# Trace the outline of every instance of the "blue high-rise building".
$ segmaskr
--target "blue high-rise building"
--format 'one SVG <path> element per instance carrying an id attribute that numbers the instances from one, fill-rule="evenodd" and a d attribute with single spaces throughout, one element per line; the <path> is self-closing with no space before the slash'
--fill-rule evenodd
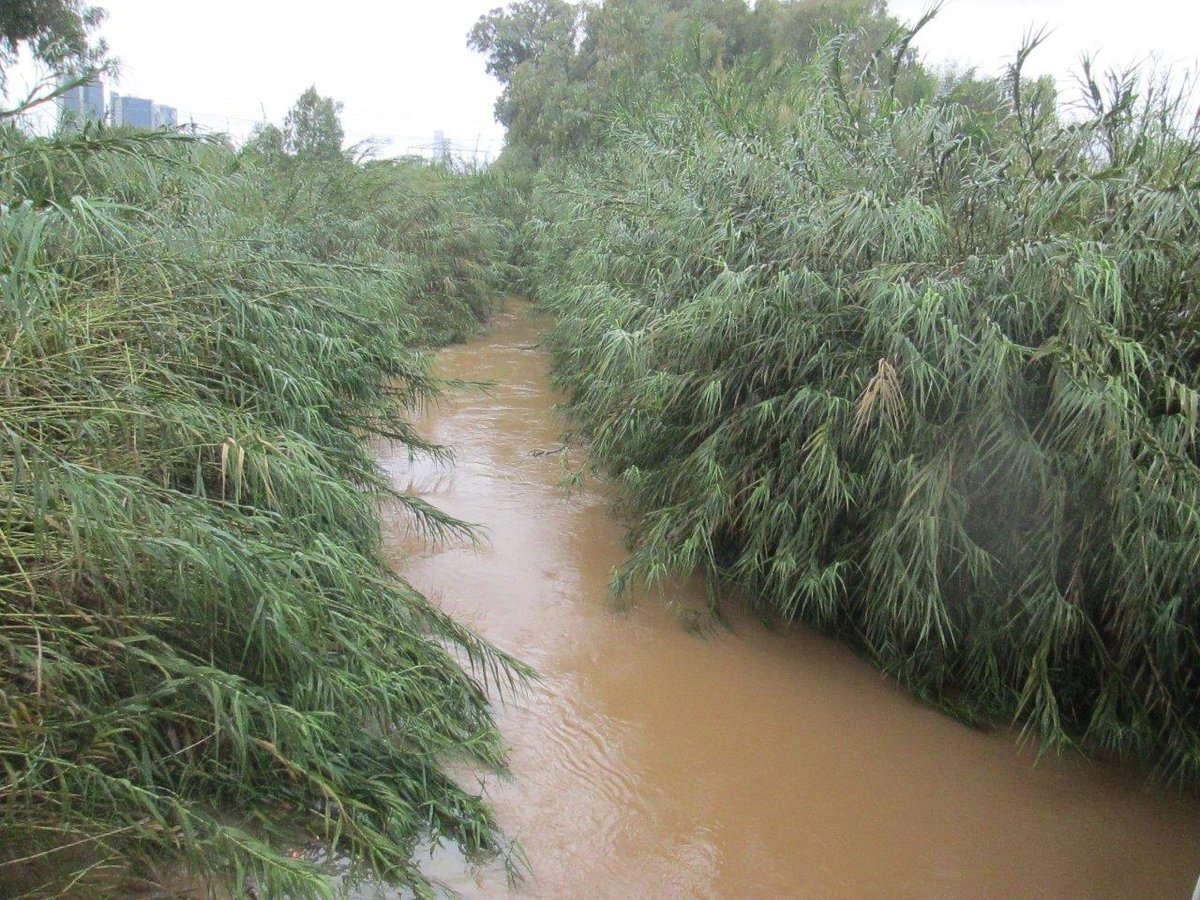
<path id="1" fill-rule="evenodd" d="M 110 109 L 110 122 L 114 127 L 123 126 L 145 129 L 150 129 L 155 126 L 153 110 L 154 104 L 150 99 L 119 95 L 113 93 Z"/>
<path id="2" fill-rule="evenodd" d="M 62 124 L 68 128 L 78 128 L 89 122 L 101 121 L 104 117 L 104 89 L 99 81 L 73 87 L 61 96 L 61 104 Z"/>

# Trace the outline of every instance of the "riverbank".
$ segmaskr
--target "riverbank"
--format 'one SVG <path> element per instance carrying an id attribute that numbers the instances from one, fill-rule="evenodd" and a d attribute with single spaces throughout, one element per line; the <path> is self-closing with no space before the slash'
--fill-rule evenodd
<path id="1" fill-rule="evenodd" d="M 513 895 L 544 897 L 906 896 L 1187 897 L 1200 868 L 1200 805 L 1133 772 L 1072 757 L 1040 759 L 1008 734 L 974 731 L 917 702 L 842 645 L 809 632 L 770 633 L 748 616 L 699 638 L 681 626 L 677 610 L 703 608 L 703 593 L 695 584 L 677 584 L 620 612 L 606 598 L 611 570 L 625 558 L 621 525 L 610 516 L 611 489 L 591 482 L 567 495 L 559 483 L 583 461 L 575 455 L 530 455 L 534 449 L 557 446 L 563 423 L 554 417 L 546 351 L 536 347 L 546 322 L 530 321 L 519 306 L 495 318 L 491 334 L 442 351 L 436 366 L 442 377 L 498 383 L 492 393 L 449 396 L 424 416 L 423 433 L 455 450 L 453 469 L 411 463 L 403 451 L 380 460 L 395 484 L 484 529 L 483 545 L 418 551 L 392 523 L 385 523 L 391 554 L 408 579 L 456 619 L 537 668 L 543 679 L 527 696 L 498 710 L 498 722 L 511 753 L 511 778 L 484 781 L 503 828 L 525 848 L 533 874 Z M 472 871 L 457 854 L 438 853 L 425 870 L 470 898 L 503 896 L 510 891 L 499 867 Z"/>

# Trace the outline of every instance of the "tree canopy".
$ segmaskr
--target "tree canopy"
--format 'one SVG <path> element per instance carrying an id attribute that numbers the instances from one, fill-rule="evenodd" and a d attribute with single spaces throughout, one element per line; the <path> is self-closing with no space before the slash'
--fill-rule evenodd
<path id="1" fill-rule="evenodd" d="M 298 157 L 312 159 L 333 159 L 341 156 L 344 132 L 339 118 L 343 104 L 318 94 L 314 85 L 310 86 L 298 99 L 285 118 L 282 137 L 284 150 Z"/>
<path id="2" fill-rule="evenodd" d="M 106 13 L 99 7 L 84 4 L 81 0 L 6 0 L 0 7 L 0 89 L 4 88 L 6 71 L 16 59 L 22 45 L 26 46 L 35 59 L 46 64 L 57 74 L 94 68 L 104 59 L 107 49 L 104 42 L 93 36 Z"/>
<path id="3" fill-rule="evenodd" d="M 852 57 L 856 46 L 874 47 L 899 27 L 880 0 L 817 0 L 801 4 L 764 0 L 752 7 L 744 0 L 613 0 L 572 4 L 559 0 L 522 0 L 483 15 L 468 36 L 468 46 L 485 55 L 487 71 L 499 79 L 504 88 L 496 104 L 496 119 L 508 128 L 505 164 L 534 168 L 602 145 L 612 121 L 657 98 L 669 97 L 683 75 L 751 64 L 764 68 L 806 59 L 823 38 L 838 32 L 859 31 L 861 39 L 847 43 L 846 54 Z"/>

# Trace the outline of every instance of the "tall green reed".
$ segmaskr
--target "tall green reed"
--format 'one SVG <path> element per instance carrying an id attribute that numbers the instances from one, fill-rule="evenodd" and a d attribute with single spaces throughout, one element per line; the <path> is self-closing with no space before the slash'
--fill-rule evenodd
<path id="1" fill-rule="evenodd" d="M 559 319 L 552 338 L 557 376 L 594 458 L 626 486 L 633 552 L 616 583 L 699 570 L 742 594 L 765 615 L 842 634 L 912 690 L 968 719 L 1015 718 L 1045 743 L 1149 760 L 1166 775 L 1194 783 L 1200 778 L 1200 459 L 1200 306 L 1197 302 L 1200 135 L 1164 81 L 1117 75 L 1104 84 L 1085 71 L 1085 106 L 1061 118 L 1049 86 L 1022 78 L 1025 47 L 1008 80 L 968 97 L 935 94 L 919 102 L 899 102 L 908 34 L 856 74 L 840 64 L 843 38 L 831 42 L 811 65 L 767 79 L 717 73 L 616 124 L 608 151 L 543 180 L 530 233 L 536 242 L 535 294 Z"/>
<path id="2" fill-rule="evenodd" d="M 394 440 L 416 453 L 443 453 L 416 433 L 405 415 L 439 389 L 418 346 L 439 335 L 423 324 L 420 274 L 426 253 L 472 253 L 475 244 L 406 246 L 403 231 L 387 234 L 386 201 L 375 199 L 373 234 L 349 234 L 354 210 L 335 223 L 312 183 L 297 183 L 293 209 L 283 209 L 268 167 L 210 142 L 99 131 L 35 142 L 10 132 L 0 153 L 0 594 L 0 881 L 51 893 L 180 861 L 199 877 L 265 896 L 323 896 L 331 892 L 327 872 L 286 852 L 299 831 L 323 837 L 368 870 L 423 894 L 431 888 L 411 858 L 419 840 L 451 840 L 470 852 L 502 849 L 503 842 L 485 802 L 446 774 L 452 759 L 492 768 L 504 764 L 485 689 L 493 681 L 510 687 L 524 669 L 437 610 L 382 562 L 379 506 L 399 504 L 415 526 L 436 537 L 464 533 L 461 523 L 390 487 L 371 456 L 370 440 Z M 371 194 L 379 173 L 353 166 L 335 173 L 346 189 Z M 437 320 L 465 331 L 480 315 L 465 304 Z M 383 189 L 403 182 L 389 171 Z"/>

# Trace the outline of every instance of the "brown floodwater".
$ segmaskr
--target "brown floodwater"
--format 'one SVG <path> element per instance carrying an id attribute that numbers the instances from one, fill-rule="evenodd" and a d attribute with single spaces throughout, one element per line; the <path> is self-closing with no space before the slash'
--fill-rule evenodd
<path id="1" fill-rule="evenodd" d="M 442 849 L 423 861 L 428 873 L 467 897 L 624 898 L 759 897 L 1188 898 L 1200 869 L 1200 803 L 1124 768 L 1038 754 L 1009 734 L 974 731 L 914 701 L 845 646 L 810 632 L 772 633 L 748 616 L 698 636 L 681 626 L 679 610 L 703 608 L 703 589 L 687 581 L 618 610 L 607 597 L 610 573 L 624 559 L 621 525 L 610 516 L 611 488 L 591 482 L 569 494 L 560 486 L 567 467 L 579 467 L 579 455 L 530 455 L 558 447 L 563 422 L 554 415 L 546 353 L 532 348 L 545 324 L 529 320 L 519 309 L 496 318 L 491 334 L 440 353 L 438 370 L 447 377 L 498 382 L 492 394 L 465 393 L 447 399 L 424 417 L 425 432 L 457 454 L 452 469 L 411 462 L 403 452 L 382 460 L 398 485 L 485 529 L 484 544 L 420 550 L 395 527 L 392 550 L 408 579 L 494 643 L 537 667 L 542 681 L 496 710 L 511 754 L 511 775 L 483 779 L 506 833 L 520 842 L 532 870 L 523 882 L 509 886 L 500 865 L 469 866 L 459 855 Z"/>

